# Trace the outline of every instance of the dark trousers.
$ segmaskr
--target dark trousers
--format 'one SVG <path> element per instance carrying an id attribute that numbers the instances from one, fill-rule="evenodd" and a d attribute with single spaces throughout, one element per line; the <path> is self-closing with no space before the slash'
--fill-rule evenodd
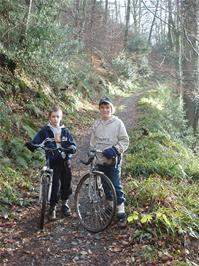
<path id="1" fill-rule="evenodd" d="M 57 160 L 59 161 L 54 161 L 50 163 L 51 170 L 52 168 L 53 170 L 53 176 L 52 189 L 50 201 L 50 205 L 53 206 L 57 204 L 60 197 L 61 197 L 61 200 L 67 200 L 72 193 L 71 180 L 72 180 L 71 167 L 71 161 L 69 160 Z"/>
<path id="2" fill-rule="evenodd" d="M 119 164 L 115 165 L 98 165 L 98 170 L 104 172 L 105 175 L 109 177 L 109 178 L 112 182 L 114 186 L 116 192 L 117 200 L 117 205 L 119 205 L 124 202 L 125 202 L 125 195 L 123 191 L 123 188 L 121 180 L 121 161 Z M 104 188 L 105 192 L 108 200 L 111 200 L 111 198 L 110 191 L 109 193 L 105 187 Z"/>

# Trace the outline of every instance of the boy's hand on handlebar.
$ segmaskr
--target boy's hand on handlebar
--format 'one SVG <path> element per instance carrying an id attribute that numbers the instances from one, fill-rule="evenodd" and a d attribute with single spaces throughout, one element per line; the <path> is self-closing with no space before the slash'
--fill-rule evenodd
<path id="1" fill-rule="evenodd" d="M 102 153 L 104 157 L 108 158 L 106 159 L 111 159 L 117 157 L 118 153 L 118 152 L 114 146 L 113 147 L 105 149 Z"/>
<path id="2" fill-rule="evenodd" d="M 34 145 L 33 146 L 31 142 L 26 142 L 25 145 L 31 152 L 34 152 L 36 148 Z"/>
<path id="3" fill-rule="evenodd" d="M 70 145 L 68 148 L 67 146 L 66 153 L 71 154 L 75 154 L 76 152 L 76 147 L 74 145 Z"/>

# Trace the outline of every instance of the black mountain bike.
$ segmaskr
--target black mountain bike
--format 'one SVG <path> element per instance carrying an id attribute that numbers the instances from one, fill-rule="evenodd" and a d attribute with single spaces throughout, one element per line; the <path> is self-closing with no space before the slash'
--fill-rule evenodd
<path id="1" fill-rule="evenodd" d="M 40 188 L 39 199 L 41 206 L 40 217 L 39 228 L 42 229 L 44 228 L 45 216 L 46 210 L 50 200 L 52 184 L 53 176 L 53 169 L 50 169 L 49 158 L 48 160 L 49 155 L 48 157 L 47 155 L 46 164 L 41 170 L 40 179 Z M 39 147 L 42 149 L 46 152 L 49 153 L 54 151 L 55 150 L 44 148 L 46 147 Z"/>
<path id="2" fill-rule="evenodd" d="M 84 165 L 90 165 L 90 171 L 80 179 L 75 192 L 75 205 L 78 217 L 83 227 L 88 231 L 96 233 L 102 231 L 108 227 L 111 223 L 115 214 L 116 208 L 116 193 L 113 185 L 111 181 L 104 173 L 97 170 L 97 166 L 96 164 L 98 153 L 101 153 L 101 151 L 92 151 L 92 156 L 90 156 L 87 162 L 81 161 Z"/>
<path id="3" fill-rule="evenodd" d="M 48 155 L 58 150 L 60 152 L 68 151 L 68 149 L 60 148 L 49 148 L 42 146 L 38 145 L 34 145 L 34 147 L 38 149 L 42 149 L 47 154 L 46 159 L 46 163 L 41 170 L 40 177 L 40 187 L 39 200 L 41 205 L 40 214 L 39 228 L 42 229 L 44 228 L 46 213 L 47 206 L 49 205 L 51 194 L 52 185 L 53 175 L 53 169 L 50 168 L 49 156 Z"/>

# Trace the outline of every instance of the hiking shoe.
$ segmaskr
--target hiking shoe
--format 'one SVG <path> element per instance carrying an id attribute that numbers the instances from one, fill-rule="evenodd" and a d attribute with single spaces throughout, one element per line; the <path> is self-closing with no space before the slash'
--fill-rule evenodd
<path id="1" fill-rule="evenodd" d="M 119 213 L 117 214 L 118 226 L 120 228 L 125 228 L 127 225 L 127 218 L 125 213 Z"/>
<path id="2" fill-rule="evenodd" d="M 117 212 L 120 216 L 124 215 L 125 211 L 125 206 L 123 201 L 120 205 L 117 205 Z"/>
<path id="3" fill-rule="evenodd" d="M 62 205 L 61 210 L 62 214 L 66 217 L 67 217 L 71 216 L 71 212 L 70 207 L 66 204 L 64 205 Z"/>
<path id="4" fill-rule="evenodd" d="M 56 219 L 56 210 L 55 206 L 51 206 L 48 213 L 48 218 L 51 222 L 52 221 Z"/>

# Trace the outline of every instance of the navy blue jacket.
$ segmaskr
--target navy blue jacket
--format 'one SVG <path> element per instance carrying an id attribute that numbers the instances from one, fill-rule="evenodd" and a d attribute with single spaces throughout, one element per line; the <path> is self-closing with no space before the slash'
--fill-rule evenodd
<path id="1" fill-rule="evenodd" d="M 31 143 L 34 145 L 39 145 L 41 144 L 48 148 L 56 149 L 57 147 L 55 140 L 54 134 L 50 127 L 51 126 L 46 125 L 48 126 L 44 126 L 36 135 L 33 139 Z M 61 147 L 66 148 L 67 148 L 70 146 L 72 146 L 76 151 L 76 145 L 72 136 L 68 128 L 62 127 L 61 130 Z M 63 158 L 60 151 L 57 150 L 49 153 L 48 154 L 50 161 L 64 160 L 63 159 Z M 72 155 L 73 154 L 70 154 L 66 153 L 66 160 L 71 159 Z"/>

